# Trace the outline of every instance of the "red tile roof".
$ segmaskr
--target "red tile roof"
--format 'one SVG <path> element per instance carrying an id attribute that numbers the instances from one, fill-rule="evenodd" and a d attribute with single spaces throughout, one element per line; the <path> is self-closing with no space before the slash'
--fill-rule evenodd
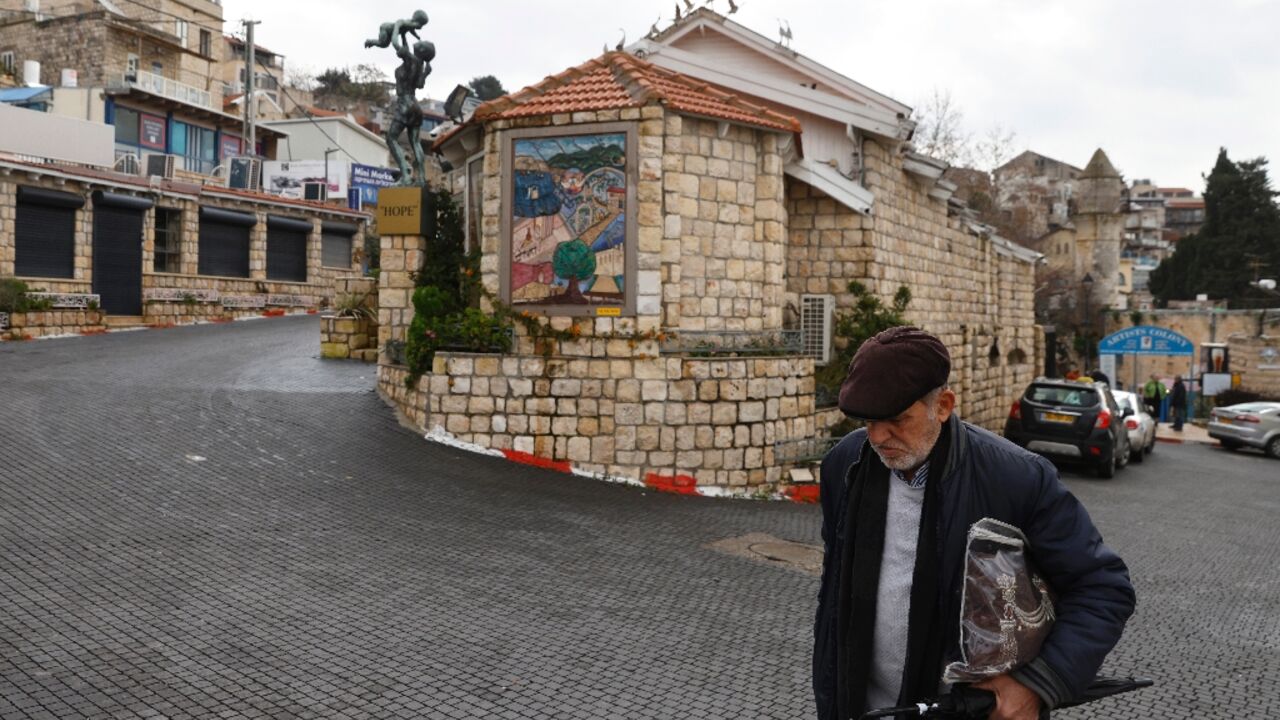
<path id="1" fill-rule="evenodd" d="M 660 104 L 678 113 L 716 119 L 750 126 L 800 133 L 800 122 L 794 118 L 750 102 L 696 79 L 649 63 L 625 52 L 609 52 L 602 56 L 560 73 L 515 93 L 484 103 L 474 112 L 473 121 L 480 121 L 588 111 L 620 109 Z"/>

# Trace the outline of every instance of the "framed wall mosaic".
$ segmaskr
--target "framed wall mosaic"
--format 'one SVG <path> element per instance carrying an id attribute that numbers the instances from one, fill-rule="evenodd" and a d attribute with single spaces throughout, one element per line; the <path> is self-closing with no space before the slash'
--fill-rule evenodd
<path id="1" fill-rule="evenodd" d="M 503 188 L 500 248 L 501 298 L 517 309 L 551 315 L 596 316 L 634 315 L 636 298 L 636 131 L 634 123 L 600 123 L 580 126 L 511 130 L 504 139 L 502 165 Z"/>

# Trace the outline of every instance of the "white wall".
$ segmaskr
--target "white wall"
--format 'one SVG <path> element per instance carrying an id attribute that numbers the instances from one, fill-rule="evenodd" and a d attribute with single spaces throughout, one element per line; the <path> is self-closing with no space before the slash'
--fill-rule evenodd
<path id="1" fill-rule="evenodd" d="M 105 167 L 112 167 L 114 156 L 114 128 L 105 124 L 0 104 L 0 127 L 5 129 L 0 134 L 0 152 L 37 158 Z"/>
<path id="2" fill-rule="evenodd" d="M 305 120 L 265 122 L 260 125 L 288 133 L 287 137 L 279 141 L 276 158 L 282 161 L 323 160 L 326 149 L 340 146 L 345 151 L 330 155 L 330 160 L 345 163 L 355 162 L 361 164 L 382 167 L 388 167 L 390 161 L 385 142 L 378 140 L 338 119 L 332 118 L 316 118 L 315 123 Z"/>

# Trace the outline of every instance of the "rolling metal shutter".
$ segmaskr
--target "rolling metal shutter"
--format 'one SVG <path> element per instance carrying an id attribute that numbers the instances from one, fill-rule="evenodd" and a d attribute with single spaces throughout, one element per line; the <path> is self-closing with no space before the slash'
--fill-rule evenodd
<path id="1" fill-rule="evenodd" d="M 152 206 L 152 201 L 142 198 L 102 192 L 94 193 L 93 291 L 100 295 L 102 309 L 112 315 L 142 315 L 142 252 L 144 212 Z"/>
<path id="2" fill-rule="evenodd" d="M 322 267 L 350 269 L 352 262 L 353 236 L 358 232 L 358 226 L 354 224 L 325 221 L 322 225 Z"/>
<path id="3" fill-rule="evenodd" d="M 312 228 L 312 223 L 298 219 L 269 215 L 267 219 L 267 279 L 305 283 L 307 279 L 307 240 Z"/>
<path id="4" fill-rule="evenodd" d="M 202 275 L 249 278 L 249 261 L 250 231 L 257 222 L 255 214 L 202 207 L 200 211 L 200 224 L 198 262 L 198 272 Z"/>
<path id="5" fill-rule="evenodd" d="M 74 278 L 74 257 L 76 210 L 84 205 L 84 198 L 74 194 L 30 187 L 19 187 L 17 193 L 15 236 L 15 274 L 19 276 L 58 278 Z"/>

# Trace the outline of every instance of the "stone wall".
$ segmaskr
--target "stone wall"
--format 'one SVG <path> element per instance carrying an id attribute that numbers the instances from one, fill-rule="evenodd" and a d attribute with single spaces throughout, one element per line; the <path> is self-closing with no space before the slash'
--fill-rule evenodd
<path id="1" fill-rule="evenodd" d="M 1188 338 L 1198 348 L 1205 343 L 1243 343 L 1242 347 L 1249 347 L 1255 338 L 1280 336 L 1280 310 L 1231 310 L 1211 308 L 1193 309 L 1164 309 L 1145 312 L 1144 323 L 1170 329 Z M 1118 359 L 1117 374 L 1127 389 L 1131 387 L 1135 377 L 1140 386 L 1153 373 L 1162 378 L 1171 378 L 1177 375 L 1188 376 L 1194 366 L 1199 367 L 1199 354 L 1193 358 L 1160 356 L 1136 357 L 1122 356 Z M 1110 333 L 1132 326 L 1128 312 L 1107 318 L 1105 332 Z M 1233 373 L 1237 369 L 1234 348 L 1231 359 Z M 1241 380 L 1247 386 L 1252 379 L 1246 377 Z"/>
<path id="2" fill-rule="evenodd" d="M 333 298 L 336 278 L 358 271 L 358 263 L 343 268 L 323 267 L 321 261 L 321 220 L 312 208 L 267 206 L 247 200 L 205 197 L 202 201 L 166 195 L 152 196 L 158 206 L 144 213 L 142 266 L 139 270 L 144 292 L 156 289 L 215 290 L 228 295 L 292 295 L 312 298 L 310 309 L 329 305 Z M 259 221 L 251 232 L 250 253 L 250 278 L 236 278 L 198 275 L 199 229 L 199 209 L 202 205 L 255 214 Z M 269 213 L 309 219 L 313 226 L 307 245 L 307 282 L 296 282 L 266 279 L 266 219 Z M 45 176 L 25 177 L 19 183 L 14 175 L 0 175 L 0 277 L 15 276 L 16 191 L 20 185 L 89 195 L 87 186 Z M 69 278 L 20 277 L 34 288 L 50 292 L 93 293 L 92 247 L 94 207 L 91 199 L 87 199 L 85 205 L 76 212 L 74 251 L 74 276 Z M 155 215 L 158 208 L 179 210 L 182 214 L 178 273 L 155 272 Z M 149 308 L 144 306 L 144 315 L 181 315 L 180 308 Z M 190 312 L 191 320 L 204 318 L 208 311 Z M 247 314 L 233 311 L 230 316 Z"/>
<path id="3" fill-rule="evenodd" d="M 321 318 L 321 357 L 332 359 L 357 359 L 367 362 L 377 361 L 378 351 L 376 347 L 371 347 L 376 341 L 378 325 L 366 317 L 348 317 L 326 316 Z"/>
<path id="4" fill-rule="evenodd" d="M 714 122 L 668 115 L 663 159 L 664 221 L 662 232 L 662 268 L 664 327 L 692 331 L 764 331 L 782 328 L 784 229 L 785 215 L 781 160 L 776 134 L 740 127 L 721 128 Z"/>
<path id="5" fill-rule="evenodd" d="M 0 325 L 0 340 L 18 340 L 57 336 L 100 333 L 106 331 L 104 314 L 98 311 L 84 310 L 50 310 L 45 311 L 11 314 L 8 318 L 8 329 Z"/>
<path id="6" fill-rule="evenodd" d="M 407 413 L 427 431 L 439 427 L 460 441 L 567 462 L 579 471 L 643 481 L 651 477 L 693 477 L 697 485 L 743 488 L 777 484 L 782 478 L 782 467 L 775 456 L 775 442 L 814 436 L 812 359 L 804 358 L 693 358 L 673 357 L 623 360 L 440 353 L 432 372 L 420 381 L 427 392 L 417 395 L 384 386 L 384 392 L 426 404 Z M 387 371 L 388 383 L 404 376 Z"/>
<path id="7" fill-rule="evenodd" d="M 877 197 L 870 216 L 854 212 L 813 187 L 788 179 L 786 193 L 788 232 L 786 255 L 788 303 L 798 308 L 800 294 L 828 294 L 835 297 L 838 312 L 851 310 L 857 298 L 846 289 L 850 279 L 860 282 L 887 302 L 901 285 L 910 288 L 913 299 L 906 312 L 907 320 L 937 335 L 948 345 L 953 361 L 952 385 L 959 395 L 961 415 L 970 422 L 999 431 L 1011 402 L 1043 367 L 1043 334 L 1035 324 L 1033 300 L 1034 266 L 1001 250 L 998 241 L 969 231 L 963 219 L 949 215 L 946 202 L 929 197 L 927 188 L 903 170 L 901 157 L 874 140 L 864 140 L 865 182 Z"/>
<path id="8" fill-rule="evenodd" d="M 1232 336 L 1228 341 L 1232 371 L 1241 375 L 1241 387 L 1248 390 L 1259 393 L 1274 400 L 1280 400 L 1280 333 L 1269 335 L 1248 337 Z"/>

